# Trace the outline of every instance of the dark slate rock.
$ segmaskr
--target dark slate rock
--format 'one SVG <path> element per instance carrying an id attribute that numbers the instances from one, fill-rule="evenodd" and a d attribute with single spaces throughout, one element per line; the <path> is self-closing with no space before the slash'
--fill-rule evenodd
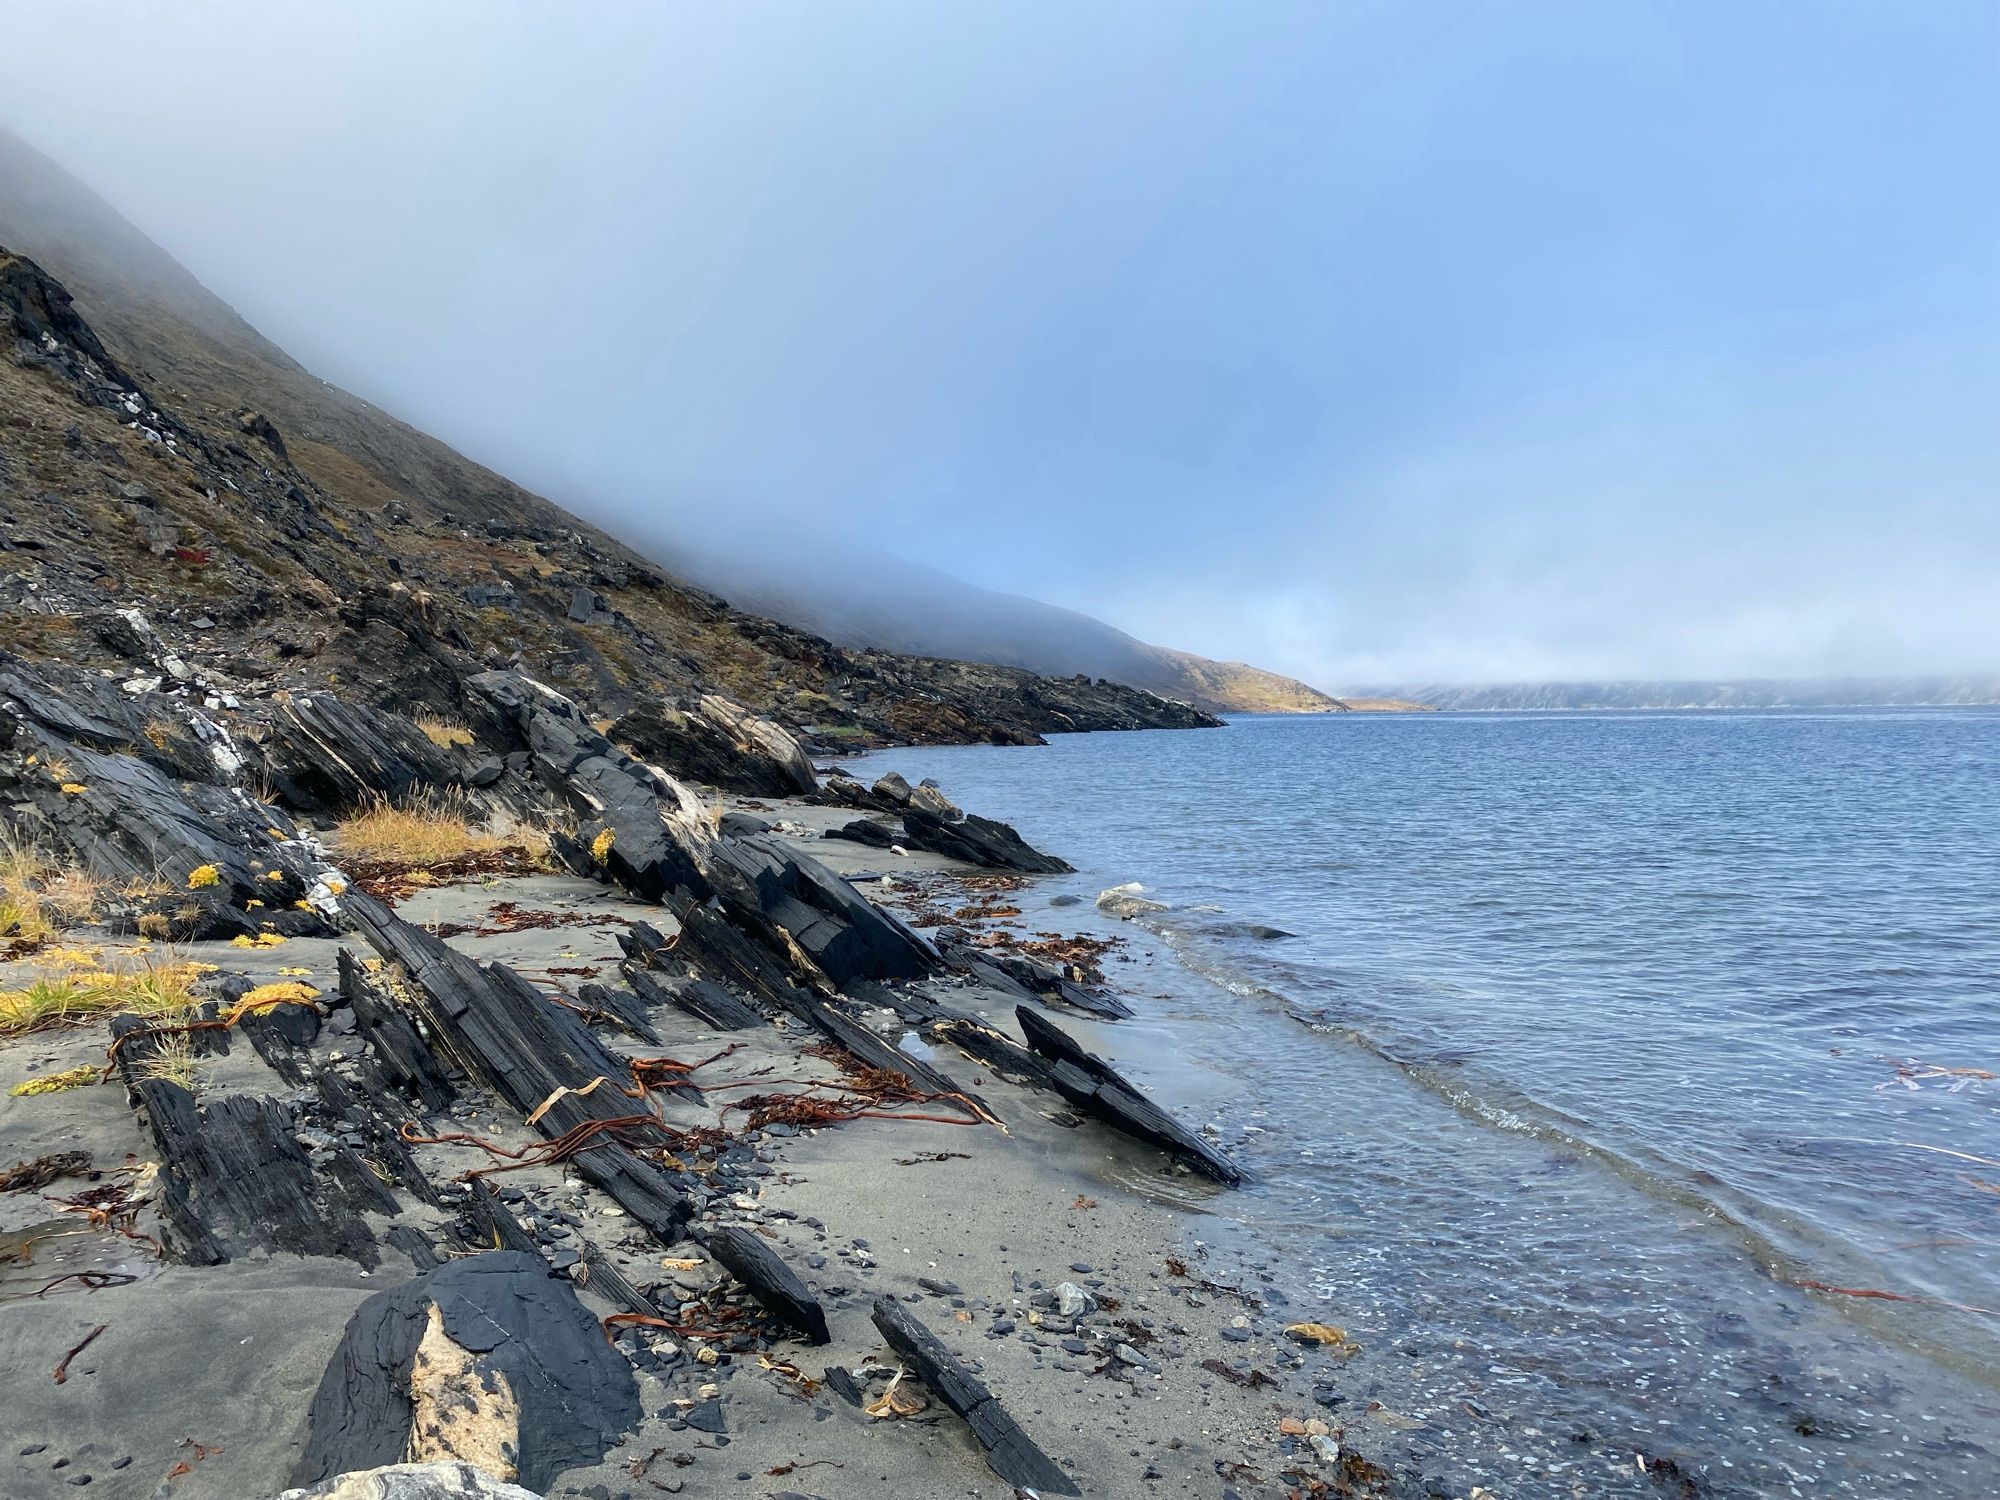
<path id="1" fill-rule="evenodd" d="M 281 802 L 297 811 L 316 813 L 339 812 L 378 797 L 397 802 L 425 790 L 462 785 L 464 779 L 455 756 L 431 742 L 411 720 L 364 705 L 343 702 L 328 692 L 300 693 L 277 707 L 264 748 L 264 774 Z"/>
<path id="2" fill-rule="evenodd" d="M 592 1014 L 591 1023 L 604 1020 L 637 1039 L 654 1046 L 662 1045 L 661 1038 L 646 1016 L 644 1003 L 630 992 L 620 991 L 597 983 L 586 983 L 578 987 L 577 998 Z"/>
<path id="3" fill-rule="evenodd" d="M 146 1054 L 142 1044 L 127 1044 L 118 1055 L 127 1085 L 145 1115 L 162 1161 L 163 1236 L 169 1260 L 211 1266 L 253 1251 L 281 1251 L 301 1256 L 344 1256 L 372 1269 L 380 1259 L 375 1239 L 360 1215 L 364 1210 L 393 1215 L 395 1198 L 343 1146 L 328 1154 L 353 1170 L 322 1176 L 295 1137 L 297 1125 L 276 1099 L 240 1095 L 219 1097 L 198 1108 L 191 1092 L 170 1080 L 141 1076 L 138 1069 Z M 113 1022 L 114 1037 L 133 1031 L 136 1018 L 120 1017 Z"/>
<path id="4" fill-rule="evenodd" d="M 873 1303 L 872 1320 L 888 1344 L 910 1367 L 924 1385 L 967 1422 L 994 1472 L 1011 1485 L 1050 1494 L 1079 1495 L 1076 1484 L 1040 1449 L 990 1391 L 933 1334 L 893 1297 L 881 1296 Z"/>
<path id="5" fill-rule="evenodd" d="M 920 805 L 915 796 L 902 813 L 908 845 L 985 867 L 1033 873 L 1064 873 L 1074 870 L 1067 862 L 1033 848 L 1009 825 L 968 813 L 953 819 Z"/>
<path id="6" fill-rule="evenodd" d="M 899 809 L 908 804 L 913 794 L 913 790 L 905 778 L 898 773 L 891 771 L 878 778 L 870 790 L 874 796 Z"/>
<path id="7" fill-rule="evenodd" d="M 716 1030 L 729 1031 L 747 1029 L 765 1024 L 765 1018 L 759 1011 L 721 986 L 707 980 L 675 977 L 627 964 L 623 969 L 628 982 L 643 1001 L 653 1005 L 666 1004 L 695 1017 Z"/>
<path id="8" fill-rule="evenodd" d="M 1134 1012 L 1114 995 L 1090 988 L 1074 980 L 1057 965 L 1030 954 L 975 947 L 960 936 L 940 933 L 934 943 L 943 960 L 995 989 L 1017 992 L 1021 997 L 1062 1004 L 1103 1019 L 1128 1018 Z"/>
<path id="9" fill-rule="evenodd" d="M 792 1269 L 759 1237 L 734 1225 L 692 1232 L 698 1243 L 756 1297 L 774 1316 L 802 1334 L 812 1344 L 823 1345 L 831 1341 L 824 1310 Z"/>
<path id="10" fill-rule="evenodd" d="M 711 880 L 730 916 L 782 954 L 794 944 L 836 988 L 854 979 L 877 980 L 921 977 L 941 969 L 936 957 L 917 934 L 892 915 L 873 905 L 849 884 L 817 861 L 793 854 L 770 835 L 734 839 L 710 851 Z"/>
<path id="11" fill-rule="evenodd" d="M 316 871 L 303 846 L 287 842 L 292 832 L 286 817 L 234 787 L 181 778 L 140 755 L 92 748 L 105 724 L 90 703 L 79 709 L 22 672 L 0 671 L 0 750 L 13 753 L 0 763 L 0 797 L 10 802 L 9 819 L 17 836 L 52 853 L 65 854 L 116 884 L 166 881 L 183 890 L 194 871 L 212 866 L 217 878 L 191 894 L 203 906 L 257 899 L 277 910 L 304 896 Z M 63 764 L 69 780 L 58 784 L 41 768 L 51 762 Z M 49 726 L 58 724 L 76 729 L 79 738 L 68 740 Z M 220 779 L 222 762 L 210 761 L 204 775 Z"/>
<path id="12" fill-rule="evenodd" d="M 826 833 L 824 837 L 852 842 L 873 848 L 886 849 L 900 841 L 896 830 L 871 818 L 861 818 Z"/>
<path id="13" fill-rule="evenodd" d="M 804 799 L 817 805 L 847 807 L 863 811 L 893 813 L 900 811 L 902 805 L 880 795 L 847 776 L 837 774 L 830 777 L 826 783 Z"/>
<path id="14" fill-rule="evenodd" d="M 1026 1007 L 1017 1007 L 1016 1016 L 1030 1048 L 1052 1063 L 1049 1074 L 1053 1086 L 1073 1104 L 1096 1115 L 1122 1131 L 1160 1146 L 1222 1184 L 1234 1185 L 1242 1180 L 1242 1170 L 1199 1136 L 1140 1094 L 1109 1064 L 1084 1049 L 1051 1021 Z"/>
<path id="15" fill-rule="evenodd" d="M 727 1432 L 727 1428 L 720 1400 L 712 1398 L 697 1403 L 683 1414 L 682 1419 L 690 1428 L 712 1434 Z"/>
<path id="16" fill-rule="evenodd" d="M 796 740 L 780 727 L 717 695 L 706 695 L 684 708 L 658 703 L 645 705 L 623 716 L 611 726 L 611 738 L 675 776 L 748 795 L 780 797 L 808 794 L 817 787 L 810 761 Z"/>
<path id="17" fill-rule="evenodd" d="M 597 1320 L 581 1307 L 568 1283 L 550 1277 L 538 1257 L 502 1250 L 452 1261 L 363 1303 L 352 1316 L 309 1409 L 309 1438 L 290 1479 L 294 1486 L 310 1485 L 345 1472 L 399 1462 L 407 1449 L 414 1413 L 406 1390 L 409 1371 L 433 1306 L 441 1312 L 445 1334 L 503 1374 L 520 1407 L 519 1484 L 541 1493 L 564 1471 L 597 1463 L 642 1417 L 631 1367 L 603 1337 Z"/>
<path id="18" fill-rule="evenodd" d="M 400 919 L 379 902 L 357 891 L 344 897 L 344 910 L 382 956 L 401 965 L 433 1031 L 465 1065 L 524 1115 L 532 1113 L 561 1088 L 571 1089 L 543 1110 L 534 1127 L 551 1140 L 591 1120 L 619 1119 L 637 1113 L 632 1101 L 609 1089 L 575 1093 L 597 1076 L 623 1077 L 627 1071 L 570 1009 L 553 1004 L 503 964 L 481 966 L 432 935 Z M 608 1135 L 601 1141 L 571 1158 L 579 1172 L 606 1192 L 643 1227 L 669 1244 L 676 1241 L 692 1207 L 660 1169 Z"/>
<path id="19" fill-rule="evenodd" d="M 409 1017 L 369 980 L 349 950 L 344 948 L 337 954 L 339 992 L 348 1002 L 354 1016 L 358 1033 L 366 1039 L 383 1071 L 399 1087 L 416 1099 L 428 1112 L 442 1112 L 457 1098 L 446 1065 L 423 1039 Z"/>

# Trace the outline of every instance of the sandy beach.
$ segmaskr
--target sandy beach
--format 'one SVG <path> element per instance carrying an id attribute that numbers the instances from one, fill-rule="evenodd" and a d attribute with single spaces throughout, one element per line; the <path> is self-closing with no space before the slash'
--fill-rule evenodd
<path id="1" fill-rule="evenodd" d="M 730 1131 L 729 1143 L 697 1166 L 714 1190 L 695 1197 L 701 1223 L 745 1226 L 798 1271 L 826 1309 L 832 1342 L 808 1348 L 765 1319 L 745 1318 L 711 1341 L 645 1327 L 619 1329 L 619 1347 L 635 1361 L 643 1421 L 598 1464 L 564 1472 L 547 1493 L 596 1500 L 645 1495 L 1010 1496 L 962 1422 L 934 1399 L 908 1415 L 869 1416 L 826 1380 L 830 1367 L 851 1372 L 861 1401 L 875 1404 L 901 1365 L 868 1317 L 876 1296 L 897 1297 L 983 1381 L 1084 1494 L 1112 1497 L 1324 1493 L 1369 1492 L 1367 1464 L 1351 1453 L 1328 1464 L 1339 1423 L 1313 1399 L 1339 1380 L 1337 1359 L 1280 1331 L 1313 1311 L 1284 1308 L 1257 1271 L 1203 1245 L 1204 1215 L 1227 1191 L 963 1056 L 918 1046 L 923 1056 L 988 1105 L 1003 1125 L 863 1117 L 816 1129 L 779 1123 L 745 1131 L 744 1099 L 839 1075 L 795 1026 L 716 1034 L 684 1013 L 653 1008 L 660 1047 L 609 1037 L 614 1048 L 693 1061 L 727 1050 L 689 1075 L 704 1093 L 663 1102 L 672 1126 Z M 354 1308 L 418 1268 L 386 1241 L 375 1269 L 328 1257 L 254 1256 L 213 1267 L 159 1266 L 141 1242 L 100 1230 L 35 1243 L 25 1264 L 8 1264 L 0 1350 L 14 1376 L 0 1425 L 9 1496 L 49 1500 L 83 1487 L 107 1497 L 237 1500 L 284 1490 L 307 1439 L 307 1407 Z M 538 985 L 617 984 L 618 935 L 639 919 L 674 932 L 662 912 L 579 878 L 541 874 L 471 881 L 410 893 L 398 913 L 482 961 L 502 961 Z M 596 1317 L 621 1311 L 578 1261 L 602 1256 L 661 1306 L 732 1306 L 720 1269 L 691 1244 L 664 1251 L 599 1190 L 558 1164 L 500 1173 L 490 1180 Z M 138 1180 L 155 1152 L 116 1082 L 0 1101 L 0 1165 L 80 1149 L 109 1180 Z M 893 869 L 884 900 L 982 875 L 931 854 L 893 855 L 815 836 L 851 813 L 765 801 L 753 805 L 804 850 L 853 877 Z M 263 950 L 196 943 L 178 954 L 261 984 L 302 979 L 332 1001 L 338 941 L 299 939 Z M 455 1142 L 416 1148 L 425 1175 L 445 1188 L 442 1208 L 399 1197 L 396 1219 L 458 1255 L 450 1224 L 466 1190 L 451 1179 L 502 1159 Z M 0 1047 L 0 1081 L 8 1085 L 104 1059 L 102 1025 L 40 1033 Z M 517 1110 L 470 1092 L 445 1116 L 413 1121 L 411 1134 L 475 1136 L 507 1151 L 534 1140 Z M 228 1054 L 195 1060 L 198 1095 L 295 1093 L 239 1035 Z M 0 1196 L 0 1234 L 58 1220 L 75 1178 Z M 339 1068 L 358 1045 L 336 1006 L 309 1050 L 312 1066 Z M 36 1292 L 74 1267 L 115 1268 L 133 1281 L 89 1289 L 76 1279 Z M 1062 1018 L 1085 1043 L 1115 1053 L 1115 1029 Z M 62 1355 L 100 1323 L 105 1329 L 53 1380 Z M 159 1228 L 150 1204 L 130 1225 L 142 1237 Z"/>

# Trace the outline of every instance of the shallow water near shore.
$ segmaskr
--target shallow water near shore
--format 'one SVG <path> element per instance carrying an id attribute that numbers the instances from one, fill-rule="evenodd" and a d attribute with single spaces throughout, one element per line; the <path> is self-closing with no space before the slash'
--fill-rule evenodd
<path id="1" fill-rule="evenodd" d="M 1024 891 L 1027 927 L 1118 931 L 1133 941 L 1111 972 L 1141 1013 L 1093 1039 L 1189 1117 L 1212 1122 L 1259 1181 L 1214 1201 L 1198 1234 L 1256 1245 L 1301 1313 L 1343 1325 L 1364 1347 L 1331 1381 L 1351 1443 L 1464 1493 L 1477 1482 L 1501 1496 L 1629 1494 L 1987 1496 L 2000 1489 L 2000 1081 L 2000 979 L 2000 712 L 1345 716 L 1241 719 L 1225 731 L 1067 736 L 1040 750 L 958 747 L 895 750 L 848 763 L 860 775 L 935 776 L 961 804 L 1008 821 L 1079 868 Z M 1168 909 L 1120 924 L 1088 904 L 1105 887 L 1137 879 Z"/>

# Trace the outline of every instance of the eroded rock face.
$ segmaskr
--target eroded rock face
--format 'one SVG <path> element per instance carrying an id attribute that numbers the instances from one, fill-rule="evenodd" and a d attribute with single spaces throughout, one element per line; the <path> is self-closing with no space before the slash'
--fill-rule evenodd
<path id="1" fill-rule="evenodd" d="M 246 757 L 221 725 L 183 701 L 150 694 L 128 696 L 89 674 L 34 667 L 0 652 L 0 820 L 21 843 L 70 859 L 120 889 L 156 889 L 207 913 L 194 930 L 176 930 L 173 937 L 222 936 L 249 925 L 240 908 L 253 899 L 291 923 L 290 932 L 317 930 L 318 918 L 290 910 L 312 887 L 321 863 L 280 812 L 257 802 L 239 783 Z M 224 907 L 237 909 L 239 923 L 227 921 Z"/>
<path id="2" fill-rule="evenodd" d="M 682 904 L 706 898 L 712 891 L 704 867 L 716 837 L 700 799 L 673 778 L 633 758 L 596 729 L 573 700 L 516 672 L 487 672 L 468 679 L 467 687 L 486 711 L 490 739 L 525 750 L 537 781 L 583 820 L 579 835 L 592 861 L 605 876 L 645 900 Z"/>
<path id="3" fill-rule="evenodd" d="M 675 776 L 748 795 L 781 797 L 810 793 L 816 784 L 811 761 L 797 741 L 780 726 L 719 695 L 703 695 L 690 710 L 654 703 L 631 711 L 611 725 L 611 737 Z"/>
<path id="4" fill-rule="evenodd" d="M 303 812 L 336 812 L 377 796 L 397 803 L 415 794 L 462 785 L 467 778 L 456 758 L 427 738 L 412 720 L 361 705 L 349 704 L 324 692 L 294 694 L 288 703 L 277 706 L 263 751 L 263 774 L 275 793 L 288 806 Z"/>
<path id="5" fill-rule="evenodd" d="M 343 1474 L 315 1485 L 285 1491 L 274 1500 L 541 1500 L 535 1493 L 496 1478 L 469 1463 L 447 1461 L 397 1464 Z"/>
<path id="6" fill-rule="evenodd" d="M 770 835 L 752 835 L 727 841 L 714 852 L 710 864 L 713 883 L 728 914 L 749 931 L 763 936 L 773 953 L 783 953 L 793 946 L 836 987 L 858 980 L 912 979 L 936 971 L 940 965 L 923 940 L 891 913 L 876 906 L 819 862 L 794 854 Z"/>

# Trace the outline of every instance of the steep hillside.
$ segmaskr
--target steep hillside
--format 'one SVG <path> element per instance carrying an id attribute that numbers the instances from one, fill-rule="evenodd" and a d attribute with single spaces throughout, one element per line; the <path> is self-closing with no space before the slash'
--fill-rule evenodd
<path id="1" fill-rule="evenodd" d="M 740 613 L 565 512 L 307 372 L 251 328 L 96 196 L 14 138 L 0 138 L 0 405 L 6 425 L 0 456 L 0 549 L 10 553 L 0 592 L 0 646 L 79 661 L 120 654 L 103 619 L 116 606 L 141 606 L 186 659 L 208 656 L 229 680 L 268 688 L 336 683 L 385 706 L 437 699 L 447 709 L 457 681 L 479 667 L 515 663 L 613 717 L 645 702 L 715 691 L 835 746 L 898 739 L 1028 739 L 1056 730 L 1213 724 L 1205 713 L 1120 686 L 839 647 L 797 629 Z"/>
<path id="2" fill-rule="evenodd" d="M 101 198 L 17 137 L 0 130 L 0 242 L 38 261 L 66 286 L 112 349 L 160 397 L 230 410 L 248 399 L 284 433 L 291 460 L 327 492 L 370 510 L 400 502 L 419 521 L 463 519 L 578 531 L 597 549 L 656 572 L 664 561 L 683 589 L 694 575 L 741 607 L 855 648 L 976 661 L 1052 676 L 1098 676 L 1211 710 L 1316 710 L 1335 706 L 1308 687 L 1268 673 L 1149 646 L 1084 615 L 976 588 L 930 570 L 912 569 L 887 591 L 876 587 L 885 559 L 870 559 L 861 587 L 845 569 L 815 568 L 816 577 L 774 586 L 723 566 L 690 576 L 686 569 L 701 560 L 684 552 L 673 535 L 634 539 L 646 557 L 366 402 L 315 377 L 253 328 Z"/>

